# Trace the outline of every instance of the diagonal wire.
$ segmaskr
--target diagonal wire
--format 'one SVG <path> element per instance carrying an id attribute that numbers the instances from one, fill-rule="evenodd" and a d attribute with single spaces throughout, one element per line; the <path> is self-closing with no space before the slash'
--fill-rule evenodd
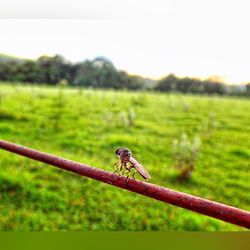
<path id="1" fill-rule="evenodd" d="M 250 212 L 234 207 L 195 196 L 153 184 L 133 179 L 125 179 L 127 178 L 104 170 L 81 163 L 76 162 L 29 148 L 16 144 L 2 140 L 0 140 L 0 148 L 32 159 L 38 161 L 75 173 L 127 190 L 165 202 L 180 207 L 227 222 L 243 227 L 250 228 Z"/>

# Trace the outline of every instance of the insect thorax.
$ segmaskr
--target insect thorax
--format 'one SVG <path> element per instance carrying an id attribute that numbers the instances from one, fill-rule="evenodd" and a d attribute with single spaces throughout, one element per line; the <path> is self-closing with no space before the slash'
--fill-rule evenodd
<path id="1" fill-rule="evenodd" d="M 126 148 L 122 149 L 122 150 L 120 154 L 120 160 L 123 162 L 129 162 L 130 158 L 132 155 L 131 151 L 129 149 Z"/>

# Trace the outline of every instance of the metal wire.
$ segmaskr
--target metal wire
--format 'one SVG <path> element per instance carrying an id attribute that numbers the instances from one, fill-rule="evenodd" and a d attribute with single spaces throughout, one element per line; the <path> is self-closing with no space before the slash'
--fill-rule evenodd
<path id="1" fill-rule="evenodd" d="M 72 172 L 109 184 L 121 188 L 165 202 L 180 207 L 227 222 L 243 227 L 250 228 L 250 212 L 234 207 L 184 193 L 160 186 L 149 183 L 120 176 L 107 171 L 101 170 L 101 169 L 83 164 L 45 153 L 6 141 L 0 139 L 0 148 L 50 165 Z"/>

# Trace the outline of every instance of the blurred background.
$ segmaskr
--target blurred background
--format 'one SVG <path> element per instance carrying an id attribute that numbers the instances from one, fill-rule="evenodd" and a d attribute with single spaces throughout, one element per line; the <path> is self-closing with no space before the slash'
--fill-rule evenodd
<path id="1" fill-rule="evenodd" d="M 114 152 L 117 147 L 127 147 L 146 168 L 152 177 L 150 182 L 184 192 L 238 207 L 246 210 L 250 210 L 250 124 L 250 112 L 249 35 L 246 31 L 248 22 L 247 1 L 219 1 L 187 1 L 80 1 L 54 1 L 50 4 L 46 1 L 34 3 L 28 0 L 17 2 L 13 0 L 0 2 L 0 26 L 2 34 L 0 44 L 0 138 L 110 171 L 114 170 L 113 165 L 117 160 Z M 208 231 L 225 230 L 242 231 L 242 228 L 166 204 L 36 162 L 1 150 L 0 161 L 0 230 L 23 231 L 40 230 L 155 231 L 176 231 L 191 230 Z"/>

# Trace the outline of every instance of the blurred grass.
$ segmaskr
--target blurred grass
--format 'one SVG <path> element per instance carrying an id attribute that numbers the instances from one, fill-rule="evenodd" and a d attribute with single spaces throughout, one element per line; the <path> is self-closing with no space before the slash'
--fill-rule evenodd
<path id="1" fill-rule="evenodd" d="M 250 210 L 250 170 L 250 100 L 234 98 L 152 93 L 136 93 L 124 91 L 72 89 L 61 89 L 54 87 L 0 84 L 0 134 L 1 138 L 60 156 L 108 170 L 113 172 L 113 164 L 116 160 L 114 153 L 116 147 L 125 146 L 131 149 L 136 158 L 146 167 L 152 178 L 151 182 L 195 195 L 232 205 L 246 210 Z M 0 154 L 0 230 L 169 230 L 204 230 L 208 231 L 221 230 L 245 230 L 239 227 L 141 196 L 33 161 L 1 150 Z M 181 183 L 175 180 L 176 170 L 172 167 L 171 148 L 173 140 L 184 132 L 192 137 L 199 135 L 202 141 L 201 154 L 192 178 L 189 182 Z M 134 123 L 131 127 L 124 124 L 119 119 L 120 112 L 127 112 L 132 108 L 135 113 Z M 206 126 L 212 113 L 217 125 L 213 128 Z M 105 115 L 108 111 L 111 115 L 108 119 Z"/>

